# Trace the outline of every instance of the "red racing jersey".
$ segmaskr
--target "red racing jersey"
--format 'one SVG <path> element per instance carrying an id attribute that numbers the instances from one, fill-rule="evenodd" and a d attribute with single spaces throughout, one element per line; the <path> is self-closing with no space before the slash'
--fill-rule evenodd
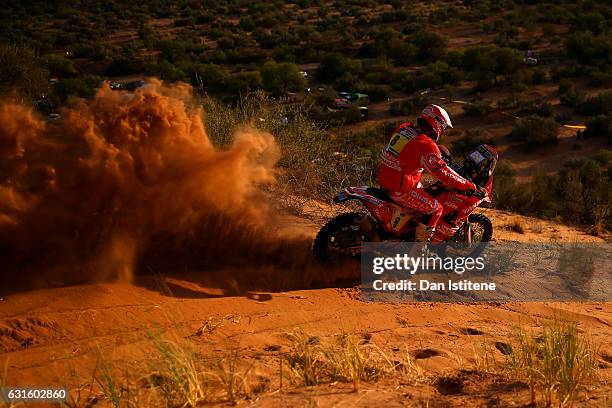
<path id="1" fill-rule="evenodd" d="M 449 167 L 443 160 L 437 144 L 430 138 L 418 130 L 410 121 L 401 125 L 391 139 L 387 147 L 383 150 L 379 175 L 379 182 L 380 186 L 390 191 L 406 192 L 415 187 L 419 184 L 424 169 L 431 173 L 434 177 L 447 186 L 463 191 L 477 188 L 474 184 L 462 177 Z"/>

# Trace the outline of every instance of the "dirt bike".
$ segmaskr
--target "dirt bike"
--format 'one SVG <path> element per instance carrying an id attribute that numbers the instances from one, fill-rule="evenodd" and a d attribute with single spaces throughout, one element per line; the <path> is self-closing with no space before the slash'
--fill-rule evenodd
<path id="1" fill-rule="evenodd" d="M 349 257 L 354 258 L 359 256 L 364 242 L 396 241 L 414 242 L 417 223 L 422 215 L 397 205 L 385 190 L 368 186 L 343 188 L 333 199 L 336 204 L 358 199 L 367 211 L 342 213 L 325 224 L 318 233 L 313 244 L 314 255 L 320 262 L 340 261 Z M 443 243 L 435 248 L 441 257 L 452 247 L 462 247 L 464 256 L 476 256 L 492 238 L 493 228 L 490 219 L 483 214 L 473 212 L 478 206 L 490 206 L 492 202 L 491 196 L 493 175 L 498 158 L 497 152 L 490 146 L 483 144 L 466 154 L 462 163 L 453 163 L 447 148 L 440 146 L 444 161 L 461 176 L 471 181 L 480 188 L 475 200 L 470 200 L 469 208 L 465 207 L 466 198 L 474 195 L 474 193 L 449 189 L 438 181 L 425 189 L 430 195 L 438 200 L 443 206 L 442 220 L 458 229 Z M 457 220 L 457 214 L 460 209 L 469 213 L 468 219 Z"/>

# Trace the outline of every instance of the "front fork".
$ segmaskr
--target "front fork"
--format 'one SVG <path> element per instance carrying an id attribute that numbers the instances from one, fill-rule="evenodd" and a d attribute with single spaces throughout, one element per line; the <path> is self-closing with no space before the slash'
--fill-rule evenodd
<path id="1" fill-rule="evenodd" d="M 471 245 L 472 241 L 472 234 L 471 225 L 469 221 L 466 221 L 464 225 L 464 238 L 465 242 Z"/>

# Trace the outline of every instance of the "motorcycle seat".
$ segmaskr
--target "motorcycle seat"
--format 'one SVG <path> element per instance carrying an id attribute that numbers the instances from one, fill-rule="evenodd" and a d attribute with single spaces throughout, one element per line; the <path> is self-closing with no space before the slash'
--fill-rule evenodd
<path id="1" fill-rule="evenodd" d="M 371 187 L 370 186 L 367 190 L 368 193 L 374 197 L 384 201 L 393 202 L 393 200 L 390 196 L 387 191 L 381 188 Z"/>

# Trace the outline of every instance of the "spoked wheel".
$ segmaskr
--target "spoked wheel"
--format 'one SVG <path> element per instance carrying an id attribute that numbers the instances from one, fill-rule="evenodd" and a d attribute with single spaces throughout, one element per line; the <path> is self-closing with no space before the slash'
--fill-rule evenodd
<path id="1" fill-rule="evenodd" d="M 319 261 L 327 263 L 338 263 L 350 259 L 359 259 L 363 243 L 365 239 L 361 230 L 354 220 L 362 214 L 355 212 L 338 215 L 321 228 L 314 241 L 313 246 L 313 251 L 315 256 Z"/>
<path id="2" fill-rule="evenodd" d="M 441 257 L 448 256 L 475 257 L 479 255 L 485 248 L 487 244 L 491 239 L 493 234 L 493 228 L 491 220 L 483 214 L 473 214 L 468 217 L 468 223 L 464 224 L 448 242 L 441 245 L 438 252 Z"/>
<path id="3" fill-rule="evenodd" d="M 493 233 L 493 227 L 490 219 L 483 214 L 473 214 L 469 216 L 468 220 L 470 224 L 471 236 L 471 242 L 476 243 L 481 243 L 490 241 L 492 237 Z"/>

